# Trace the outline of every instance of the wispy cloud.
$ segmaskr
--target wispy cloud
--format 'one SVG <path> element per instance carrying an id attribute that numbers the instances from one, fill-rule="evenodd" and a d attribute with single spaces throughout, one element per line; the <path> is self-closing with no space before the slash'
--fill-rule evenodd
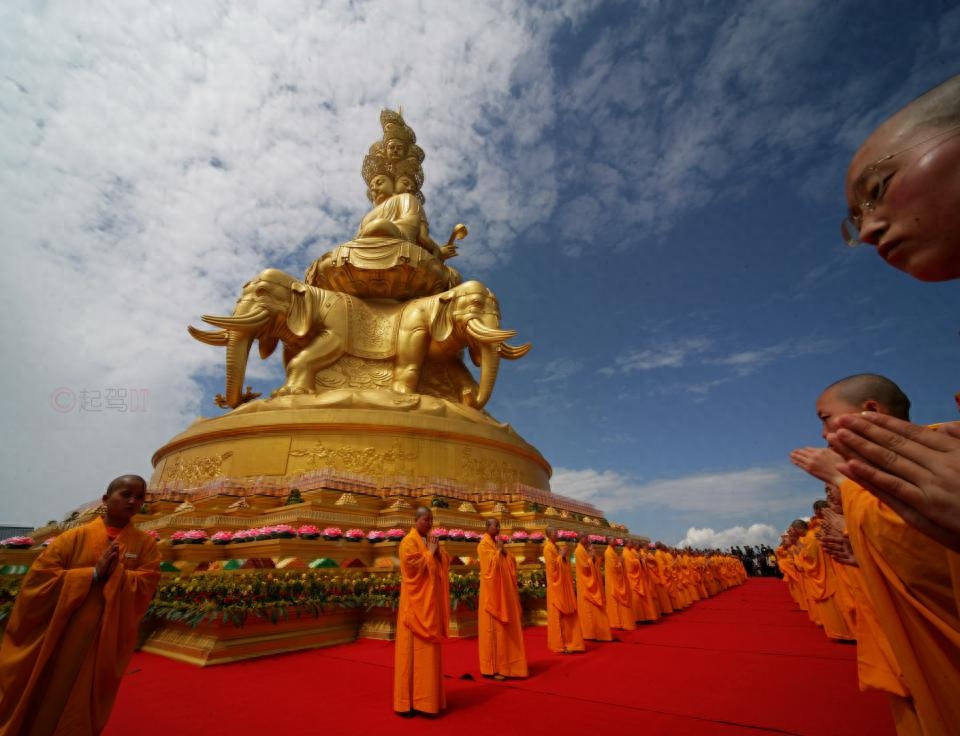
<path id="1" fill-rule="evenodd" d="M 701 399 L 713 389 L 736 378 L 749 376 L 778 361 L 792 359 L 807 355 L 829 353 L 839 348 L 840 344 L 835 340 L 800 338 L 762 347 L 721 354 L 715 349 L 716 342 L 704 337 L 692 337 L 685 339 L 669 340 L 654 347 L 631 350 L 616 357 L 612 365 L 601 368 L 598 372 L 608 376 L 660 369 L 679 369 L 683 368 L 713 366 L 729 369 L 733 375 L 724 375 L 689 381 L 683 381 L 658 384 L 654 390 L 660 394 L 684 393 Z"/>
<path id="2" fill-rule="evenodd" d="M 706 362 L 722 366 L 730 366 L 738 376 L 747 376 L 778 360 L 795 358 L 806 355 L 828 353 L 836 350 L 839 346 L 835 340 L 815 340 L 801 339 L 781 343 L 757 349 L 735 352 L 722 357 L 709 359 Z"/>
<path id="3" fill-rule="evenodd" d="M 550 383 L 562 381 L 580 372 L 583 369 L 584 363 L 583 359 L 572 358 L 561 358 L 548 362 L 543 368 L 541 374 L 536 380 L 537 383 Z"/>
<path id="4" fill-rule="evenodd" d="M 659 384 L 653 389 L 654 393 L 662 395 L 679 394 L 685 395 L 691 398 L 696 402 L 702 402 L 712 390 L 733 380 L 732 378 L 720 378 L 718 379 L 688 383 L 680 382 Z"/>
<path id="5" fill-rule="evenodd" d="M 708 338 L 695 337 L 671 342 L 655 347 L 629 351 L 615 358 L 613 365 L 602 368 L 600 372 L 605 375 L 613 375 L 618 373 L 627 374 L 636 371 L 644 371 L 662 368 L 676 368 L 686 365 L 691 358 L 707 351 L 711 347 L 711 342 Z"/>

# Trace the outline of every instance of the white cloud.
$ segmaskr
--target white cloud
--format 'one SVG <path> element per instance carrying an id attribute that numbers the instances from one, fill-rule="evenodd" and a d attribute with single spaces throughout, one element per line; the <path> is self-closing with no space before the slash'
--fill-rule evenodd
<path id="1" fill-rule="evenodd" d="M 714 473 L 701 473 L 678 477 L 641 482 L 614 471 L 589 469 L 579 470 L 556 468 L 550 487 L 557 493 L 587 501 L 611 514 L 622 513 L 657 507 L 684 513 L 728 518 L 748 513 L 777 513 L 808 506 L 810 493 L 799 482 L 809 485 L 788 466 L 771 468 L 756 468 Z"/>
<path id="2" fill-rule="evenodd" d="M 779 542 L 781 532 L 771 525 L 763 523 L 755 523 L 748 526 L 736 526 L 717 531 L 711 528 L 704 528 L 690 527 L 684 538 L 674 545 L 680 547 L 689 547 L 701 549 L 725 549 L 735 546 L 756 546 L 763 545 L 776 546 Z"/>
<path id="3" fill-rule="evenodd" d="M 733 353 L 723 357 L 710 359 L 705 361 L 713 364 L 732 367 L 738 376 L 748 376 L 777 360 L 790 359 L 806 355 L 826 353 L 834 351 L 839 347 L 835 341 L 825 340 L 810 340 L 802 339 L 777 344 L 758 349 L 741 351 Z"/>
<path id="4" fill-rule="evenodd" d="M 673 341 L 660 346 L 638 350 L 633 350 L 616 357 L 613 366 L 605 367 L 599 371 L 605 375 L 612 375 L 618 373 L 627 374 L 636 371 L 642 371 L 660 368 L 676 368 L 685 365 L 691 357 L 701 354 L 709 349 L 711 343 L 710 339 L 698 337 Z"/>
<path id="5" fill-rule="evenodd" d="M 551 383 L 565 380 L 583 370 L 583 360 L 572 358 L 561 358 L 549 362 L 544 366 L 540 377 L 536 379 L 536 383 Z"/>
<path id="6" fill-rule="evenodd" d="M 762 347 L 738 351 L 724 355 L 717 355 L 714 340 L 698 336 L 689 338 L 668 340 L 652 347 L 636 350 L 630 350 L 616 357 L 613 364 L 599 369 L 600 373 L 607 376 L 659 369 L 676 369 L 694 366 L 719 366 L 731 369 L 732 375 L 700 380 L 658 384 L 653 390 L 660 394 L 685 393 L 700 401 L 713 389 L 738 377 L 746 377 L 779 360 L 792 359 L 806 355 L 833 352 L 840 346 L 836 341 L 802 338 Z"/>

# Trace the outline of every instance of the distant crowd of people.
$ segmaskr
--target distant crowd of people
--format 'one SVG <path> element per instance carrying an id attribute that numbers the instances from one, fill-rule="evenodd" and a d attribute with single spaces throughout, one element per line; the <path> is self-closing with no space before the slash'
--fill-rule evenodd
<path id="1" fill-rule="evenodd" d="M 754 577 L 782 577 L 776 559 L 775 550 L 767 545 L 747 546 L 742 547 L 737 546 L 730 548 L 730 554 L 740 559 L 748 575 Z"/>

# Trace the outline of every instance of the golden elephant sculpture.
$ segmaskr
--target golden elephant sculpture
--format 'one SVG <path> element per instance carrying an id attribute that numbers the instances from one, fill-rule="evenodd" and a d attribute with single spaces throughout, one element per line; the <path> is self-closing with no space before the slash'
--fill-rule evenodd
<path id="1" fill-rule="evenodd" d="M 219 406 L 235 408 L 256 395 L 241 393 L 251 344 L 258 340 L 261 359 L 269 357 L 282 342 L 286 381 L 273 395 L 278 396 L 315 393 L 317 374 L 346 355 L 392 359 L 393 365 L 391 390 L 404 394 L 416 393 L 425 361 L 462 361 L 462 350 L 467 347 L 475 364 L 481 368 L 479 382 L 464 385 L 460 393 L 462 403 L 481 409 L 490 398 L 501 358 L 518 359 L 529 351 L 530 343 L 515 347 L 505 342 L 517 332 L 501 329 L 498 303 L 492 292 L 479 281 L 468 281 L 442 293 L 403 302 L 384 301 L 368 302 L 344 293 L 313 287 L 282 271 L 268 268 L 245 285 L 231 317 L 204 315 L 202 320 L 220 329 L 211 332 L 188 327 L 190 334 L 203 343 L 226 347 L 226 392 L 216 398 Z"/>

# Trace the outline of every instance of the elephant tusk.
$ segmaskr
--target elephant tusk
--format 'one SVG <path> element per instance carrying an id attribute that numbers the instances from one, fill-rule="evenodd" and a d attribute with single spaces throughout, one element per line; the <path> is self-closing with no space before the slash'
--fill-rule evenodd
<path id="1" fill-rule="evenodd" d="M 196 339 L 206 344 L 216 346 L 226 346 L 228 337 L 226 330 L 206 331 L 198 329 L 192 326 L 188 326 L 189 333 Z"/>
<path id="2" fill-rule="evenodd" d="M 499 346 L 499 353 L 504 359 L 513 360 L 518 359 L 524 356 L 530 351 L 532 344 L 528 343 L 518 346 L 512 346 L 502 342 Z"/>
<path id="3" fill-rule="evenodd" d="M 209 324 L 228 330 L 238 330 L 251 329 L 255 330 L 267 324 L 271 320 L 271 315 L 265 310 L 261 309 L 246 315 L 223 317 L 224 316 L 203 315 L 202 319 Z"/>
<path id="4" fill-rule="evenodd" d="M 466 332 L 473 338 L 482 343 L 499 343 L 517 335 L 516 330 L 504 330 L 488 327 L 480 322 L 476 319 L 472 319 L 466 325 Z"/>

